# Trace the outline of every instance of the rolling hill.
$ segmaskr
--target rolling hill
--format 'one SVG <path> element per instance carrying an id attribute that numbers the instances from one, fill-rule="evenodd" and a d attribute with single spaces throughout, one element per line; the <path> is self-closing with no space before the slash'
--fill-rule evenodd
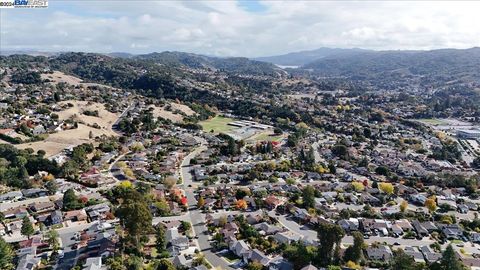
<path id="1" fill-rule="evenodd" d="M 294 52 L 282 55 L 254 58 L 255 60 L 272 63 L 277 65 L 284 66 L 302 66 L 309 63 L 314 61 L 320 59 L 330 56 L 348 56 L 363 52 L 367 52 L 367 50 L 359 49 L 351 49 L 329 48 L 324 47 L 314 50 L 302 51 L 298 52 Z"/>

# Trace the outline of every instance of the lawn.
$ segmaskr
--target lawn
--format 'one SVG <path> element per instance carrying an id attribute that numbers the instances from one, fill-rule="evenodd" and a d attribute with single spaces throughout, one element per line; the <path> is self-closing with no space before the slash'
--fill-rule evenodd
<path id="1" fill-rule="evenodd" d="M 434 125 L 441 125 L 446 123 L 440 119 L 431 118 L 429 119 L 418 119 L 417 121 L 421 122 L 425 124 Z"/>
<path id="2" fill-rule="evenodd" d="M 209 132 L 213 130 L 216 133 L 228 132 L 236 128 L 233 126 L 229 126 L 228 123 L 235 121 L 234 119 L 221 116 L 217 116 L 213 118 L 205 121 L 199 122 L 202 127 L 204 131 Z"/>
<path id="3" fill-rule="evenodd" d="M 273 141 L 277 142 L 281 141 L 284 137 L 285 136 L 279 135 L 273 135 L 265 133 L 262 133 L 257 136 L 254 137 L 255 140 L 260 141 Z"/>

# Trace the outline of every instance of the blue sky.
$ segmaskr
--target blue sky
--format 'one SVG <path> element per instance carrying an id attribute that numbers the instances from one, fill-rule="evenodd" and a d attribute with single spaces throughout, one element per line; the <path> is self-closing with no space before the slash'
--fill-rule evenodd
<path id="1" fill-rule="evenodd" d="M 388 1 L 249 1 L 243 0 L 193 1 L 189 0 L 177 1 L 131 1 L 127 0 L 107 1 L 103 0 L 65 1 L 50 0 L 48 9 L 26 9 L 0 10 L 0 45 L 2 50 L 78 51 L 147 53 L 155 51 L 174 50 L 221 56 L 245 56 L 250 57 L 272 55 L 321 47 L 360 48 L 380 50 L 401 49 L 466 48 L 480 45 L 480 17 L 477 13 L 480 8 L 480 2 Z"/>
<path id="2" fill-rule="evenodd" d="M 239 0 L 238 2 L 240 7 L 241 7 L 245 10 L 251 12 L 263 12 L 267 10 L 267 7 L 260 2 L 261 1 L 251 0 Z"/>

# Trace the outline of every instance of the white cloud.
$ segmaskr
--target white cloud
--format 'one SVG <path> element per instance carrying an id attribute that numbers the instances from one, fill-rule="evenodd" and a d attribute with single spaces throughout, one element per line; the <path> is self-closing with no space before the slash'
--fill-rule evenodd
<path id="1" fill-rule="evenodd" d="M 346 48 L 357 47 L 372 49 L 427 49 L 449 47 L 463 48 L 480 46 L 480 18 L 477 14 L 480 9 L 480 2 L 400 2 L 294 1 L 260 1 L 265 10 L 258 12 L 248 12 L 235 1 L 114 1 L 56 2 L 52 0 L 47 10 L 0 10 L 0 44 L 2 49 L 34 49 L 48 51 L 90 51 L 99 52 L 126 51 L 136 53 L 169 50 L 187 51 L 212 55 L 233 56 L 251 56 L 270 55 L 325 46 Z"/>

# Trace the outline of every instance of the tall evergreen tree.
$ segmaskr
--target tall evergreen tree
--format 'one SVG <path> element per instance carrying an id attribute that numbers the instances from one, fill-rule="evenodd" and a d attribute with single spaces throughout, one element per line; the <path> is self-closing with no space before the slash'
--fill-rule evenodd
<path id="1" fill-rule="evenodd" d="M 448 245 L 446 249 L 443 253 L 440 262 L 441 269 L 446 270 L 465 270 L 466 268 L 463 264 L 457 257 L 453 248 L 451 245 Z"/>
<path id="2" fill-rule="evenodd" d="M 348 261 L 357 262 L 362 258 L 362 251 L 364 243 L 364 241 L 363 234 L 359 232 L 354 232 L 352 233 L 353 239 L 354 241 L 352 246 L 350 246 L 346 249 L 344 257 L 344 261 Z"/>
<path id="3" fill-rule="evenodd" d="M 134 245 L 138 246 L 140 237 L 152 231 L 152 216 L 150 210 L 144 197 L 137 191 L 133 189 L 126 189 L 124 193 L 121 195 L 122 203 L 117 211 L 117 215 L 120 219 L 121 225 L 126 229 L 129 234 L 135 241 Z"/>
<path id="4" fill-rule="evenodd" d="M 403 250 L 399 249 L 399 250 L 395 251 L 393 259 L 391 262 L 391 270 L 415 270 L 417 269 L 417 265 L 415 264 L 414 259 L 413 257 L 405 253 Z"/>
<path id="5" fill-rule="evenodd" d="M 21 232 L 21 234 L 28 237 L 29 240 L 30 238 L 30 236 L 34 234 L 34 229 L 32 224 L 28 216 L 25 216 L 22 221 Z"/>
<path id="6" fill-rule="evenodd" d="M 0 235 L 0 269 L 5 270 L 11 270 L 15 268 L 13 261 L 15 254 L 12 248 L 9 243 L 7 243 Z"/>
<path id="7" fill-rule="evenodd" d="M 79 203 L 78 198 L 75 193 L 73 189 L 68 189 L 65 193 L 63 197 L 63 209 L 66 211 L 68 211 L 76 209 L 79 207 Z"/>
<path id="8" fill-rule="evenodd" d="M 163 226 L 164 225 L 159 224 L 155 227 L 156 237 L 156 244 L 157 252 L 160 253 L 164 252 L 166 249 L 166 245 L 165 230 Z"/>
<path id="9" fill-rule="evenodd" d="M 315 189 L 311 186 L 307 186 L 303 189 L 302 194 L 303 192 L 303 206 L 308 209 L 309 208 L 313 208 L 315 205 Z"/>
<path id="10" fill-rule="evenodd" d="M 341 241 L 345 234 L 344 230 L 340 226 L 335 224 L 322 223 L 318 226 L 317 231 L 319 242 L 318 250 L 317 255 L 317 260 L 320 265 L 325 267 L 331 264 L 332 260 L 335 256 L 334 252 L 337 251 Z"/>

